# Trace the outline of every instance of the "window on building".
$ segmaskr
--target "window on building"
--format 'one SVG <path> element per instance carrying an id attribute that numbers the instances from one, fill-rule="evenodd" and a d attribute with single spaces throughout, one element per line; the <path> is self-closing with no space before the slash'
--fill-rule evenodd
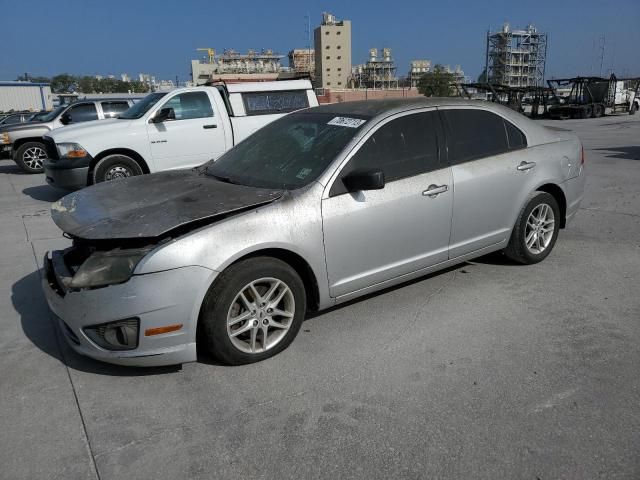
<path id="1" fill-rule="evenodd" d="M 327 30 L 326 32 L 325 30 L 325 35 L 329 35 L 330 32 Z"/>
<path id="2" fill-rule="evenodd" d="M 342 82 L 339 82 L 336 84 L 341 85 L 342 85 Z"/>
<path id="3" fill-rule="evenodd" d="M 330 46 L 328 45 L 324 48 L 328 50 L 329 48 L 330 50 Z"/>
<path id="4" fill-rule="evenodd" d="M 330 70 L 330 68 L 326 68 L 326 71 L 329 72 Z"/>
<path id="5" fill-rule="evenodd" d="M 329 60 L 330 58 L 330 56 L 326 56 L 326 59 Z"/>
<path id="6" fill-rule="evenodd" d="M 337 56 L 337 59 L 340 60 L 341 58 L 341 56 Z"/>
<path id="7" fill-rule="evenodd" d="M 339 45 L 338 44 L 337 49 L 341 49 L 341 46 Z"/>
<path id="8" fill-rule="evenodd" d="M 336 33 L 338 35 L 342 34 L 340 33 L 342 32 L 338 30 Z"/>
<path id="9" fill-rule="evenodd" d="M 331 82 L 328 82 L 326 83 L 328 87 L 329 86 L 331 85 Z"/>
<path id="10" fill-rule="evenodd" d="M 340 72 L 341 70 L 341 68 L 337 68 L 337 71 Z"/>

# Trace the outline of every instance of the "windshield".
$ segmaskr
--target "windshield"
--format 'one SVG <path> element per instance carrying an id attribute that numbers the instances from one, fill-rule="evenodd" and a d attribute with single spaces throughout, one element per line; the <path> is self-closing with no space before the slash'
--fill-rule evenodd
<path id="1" fill-rule="evenodd" d="M 44 122 L 48 122 L 51 121 L 57 117 L 62 111 L 66 109 L 68 105 L 63 105 L 65 106 L 60 106 L 56 108 L 50 112 L 38 118 L 38 121 Z"/>
<path id="2" fill-rule="evenodd" d="M 159 92 L 157 93 L 153 93 L 148 95 L 127 110 L 119 114 L 117 118 L 122 119 L 136 119 L 140 118 L 150 110 L 167 92 Z"/>
<path id="3" fill-rule="evenodd" d="M 368 117 L 330 113 L 300 112 L 291 114 L 269 124 L 247 138 L 215 161 L 208 163 L 205 173 L 227 182 L 263 188 L 275 188 L 294 189 L 307 185 L 318 177 L 362 127 Z"/>

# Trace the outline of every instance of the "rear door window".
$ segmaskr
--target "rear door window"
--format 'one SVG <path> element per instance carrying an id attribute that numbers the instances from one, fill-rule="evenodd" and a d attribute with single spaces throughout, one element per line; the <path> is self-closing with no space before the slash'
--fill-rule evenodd
<path id="1" fill-rule="evenodd" d="M 92 102 L 87 104 L 82 104 L 76 105 L 72 107 L 67 111 L 71 117 L 71 123 L 77 123 L 94 120 L 98 119 L 97 111 L 95 106 Z"/>
<path id="2" fill-rule="evenodd" d="M 285 113 L 310 107 L 306 90 L 296 90 L 294 91 L 253 92 L 247 93 L 243 93 L 242 97 L 247 115 L 255 115 Z"/>
<path id="3" fill-rule="evenodd" d="M 338 180 L 334 183 L 330 192 L 330 196 L 339 195 L 347 191 L 341 179 L 353 171 L 362 170 L 381 169 L 384 173 L 386 183 L 435 170 L 442 167 L 439 157 L 440 127 L 438 112 L 433 111 L 406 115 L 388 122 L 371 135 L 343 169 Z"/>
<path id="4" fill-rule="evenodd" d="M 129 107 L 128 102 L 124 101 L 111 101 L 107 102 L 101 102 L 102 109 L 104 114 L 105 118 L 112 118 L 117 117 L 119 113 L 126 111 Z"/>
<path id="5" fill-rule="evenodd" d="M 167 101 L 161 108 L 173 108 L 175 115 L 175 120 L 183 120 L 201 118 L 213 117 L 214 114 L 210 100 L 206 92 L 198 91 L 200 92 L 187 92 L 176 95 Z"/>
<path id="6" fill-rule="evenodd" d="M 524 148 L 527 146 L 526 138 L 522 131 L 508 121 L 503 119 L 507 135 L 509 148 L 510 150 L 514 150 Z"/>
<path id="7" fill-rule="evenodd" d="M 509 150 L 509 146 L 503 118 L 489 111 L 474 109 L 453 109 L 441 111 L 447 139 L 448 153 L 449 162 L 453 165 L 476 159 L 503 153 Z"/>

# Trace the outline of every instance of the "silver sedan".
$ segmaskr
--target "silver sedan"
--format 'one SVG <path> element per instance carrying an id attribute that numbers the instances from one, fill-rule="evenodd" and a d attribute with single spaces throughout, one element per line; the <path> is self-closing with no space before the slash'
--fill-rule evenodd
<path id="1" fill-rule="evenodd" d="M 307 311 L 317 311 L 494 251 L 501 251 L 516 263 L 533 264 L 548 257 L 560 231 L 577 212 L 585 185 L 583 149 L 578 139 L 568 131 L 548 129 L 498 104 L 454 99 L 420 99 L 340 103 L 293 113 L 261 129 L 217 160 L 192 171 L 174 171 L 101 184 L 66 196 L 51 207 L 53 219 L 74 244 L 65 250 L 47 253 L 42 288 L 71 346 L 81 353 L 100 360 L 125 365 L 165 365 L 197 360 L 197 350 L 207 351 L 229 364 L 243 364 L 266 359 L 284 350 L 297 335 Z"/>

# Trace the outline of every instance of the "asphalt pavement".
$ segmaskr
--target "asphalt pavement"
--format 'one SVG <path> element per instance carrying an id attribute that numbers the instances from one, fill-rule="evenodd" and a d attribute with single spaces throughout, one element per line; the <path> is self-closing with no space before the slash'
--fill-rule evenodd
<path id="1" fill-rule="evenodd" d="M 43 175 L 23 175 L 10 160 L 0 163 L 0 479 L 327 479 L 464 479 L 640 479 L 640 116 L 623 115 L 598 119 L 544 122 L 576 131 L 585 144 L 588 179 L 585 200 L 574 222 L 561 232 L 553 253 L 538 266 L 516 266 L 499 255 L 487 256 L 309 318 L 291 347 L 271 360 L 243 367 L 220 366 L 208 360 L 176 367 L 146 370 L 111 366 L 79 356 L 67 347 L 55 326 L 40 289 L 38 270 L 45 252 L 68 244 L 49 217 L 49 204 L 64 194 L 44 184 Z"/>

